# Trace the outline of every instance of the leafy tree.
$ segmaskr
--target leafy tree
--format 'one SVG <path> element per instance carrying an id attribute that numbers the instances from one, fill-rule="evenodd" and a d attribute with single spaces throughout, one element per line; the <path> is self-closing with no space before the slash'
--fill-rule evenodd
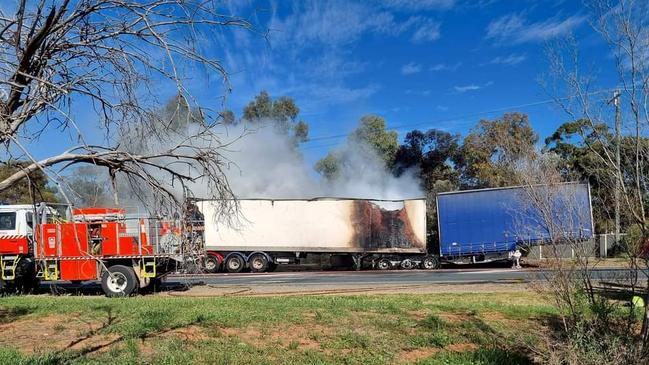
<path id="1" fill-rule="evenodd" d="M 349 138 L 352 143 L 357 144 L 362 148 L 370 147 L 373 152 L 378 154 L 381 159 L 385 162 L 386 166 L 392 166 L 396 153 L 399 148 L 398 139 L 398 135 L 396 131 L 390 131 L 386 130 L 386 124 L 383 117 L 375 115 L 367 115 L 360 118 L 359 126 L 350 134 Z"/>
<path id="2" fill-rule="evenodd" d="M 304 120 L 297 121 L 300 110 L 292 98 L 283 96 L 274 101 L 267 91 L 262 91 L 243 109 L 243 119 L 250 123 L 257 124 L 271 122 L 277 129 L 283 133 L 288 134 L 292 132 L 292 138 L 296 144 L 308 140 L 308 125 Z"/>
<path id="3" fill-rule="evenodd" d="M 408 133 L 405 138 L 403 143 L 399 148 L 395 156 L 393 167 L 394 173 L 398 176 L 408 169 L 415 167 L 419 170 L 422 177 L 432 181 L 437 180 L 443 180 L 456 181 L 457 177 L 451 162 L 456 156 L 460 148 L 459 143 L 459 136 L 443 131 L 432 129 L 425 132 L 414 130 Z"/>
<path id="4" fill-rule="evenodd" d="M 11 186 L 11 187 L 0 192 L 0 201 L 10 204 L 30 204 L 34 202 L 58 202 L 54 190 L 48 184 L 48 179 L 42 171 L 38 170 L 27 175 L 25 181 Z M 5 179 L 10 176 L 19 171 L 31 163 L 23 161 L 5 161 L 0 166 L 0 181 Z"/>
<path id="5" fill-rule="evenodd" d="M 308 140 L 309 126 L 306 122 L 301 120 L 295 125 L 294 130 L 294 139 L 297 143 L 304 142 Z"/>
<path id="6" fill-rule="evenodd" d="M 69 178 L 65 187 L 69 198 L 76 206 L 83 207 L 95 207 L 100 206 L 105 207 L 114 206 L 112 195 L 111 186 L 108 184 L 109 178 L 105 172 L 94 166 L 81 166 L 75 170 L 74 174 Z"/>
<path id="7" fill-rule="evenodd" d="M 455 155 L 454 162 L 460 172 L 462 186 L 474 188 L 489 187 L 501 187 L 516 184 L 515 167 L 520 160 L 534 159 L 536 155 L 535 145 L 538 140 L 538 136 L 530 126 L 527 115 L 519 113 L 507 113 L 502 118 L 494 120 L 481 120 L 464 139 L 463 144 L 458 154 Z"/>
<path id="8" fill-rule="evenodd" d="M 234 113 L 230 110 L 225 110 L 221 112 L 220 111 L 219 115 L 224 125 L 232 125 L 236 124 L 236 119 Z"/>
<path id="9" fill-rule="evenodd" d="M 255 99 L 248 104 L 244 109 L 243 114 L 243 118 L 248 121 L 254 122 L 258 122 L 264 119 L 273 119 L 273 101 L 268 92 L 264 90 L 265 91 L 261 91 L 259 95 L 255 96 Z"/>
<path id="10" fill-rule="evenodd" d="M 316 171 L 322 175 L 326 180 L 332 181 L 340 177 L 342 166 L 341 167 L 340 154 L 334 151 L 329 151 L 327 156 L 317 161 L 314 167 Z"/>
<path id="11" fill-rule="evenodd" d="M 152 130 L 167 130 L 178 133 L 185 131 L 188 125 L 193 124 L 199 124 L 203 122 L 204 118 L 200 111 L 196 108 L 192 109 L 188 103 L 186 98 L 179 94 L 169 100 L 163 108 L 158 112 L 153 114 L 154 123 L 160 124 L 167 128 L 152 128 Z"/>
<path id="12" fill-rule="evenodd" d="M 597 232 L 609 232 L 613 230 L 614 202 L 614 190 L 610 187 L 615 185 L 615 175 L 611 174 L 610 167 L 601 157 L 606 154 L 605 150 L 614 151 L 615 147 L 614 137 L 608 127 L 604 123 L 596 124 L 584 119 L 563 123 L 550 137 L 546 138 L 544 150 L 554 153 L 559 157 L 559 167 L 565 179 L 587 181 L 591 188 L 593 207 L 593 213 Z M 638 140 L 631 136 L 623 136 L 621 140 L 620 149 L 622 176 L 630 190 L 633 186 L 633 171 L 635 167 L 635 153 L 637 142 L 649 149 L 649 139 L 643 137 Z M 623 228 L 632 224 L 633 217 L 623 210 L 621 214 L 621 224 Z M 649 161 L 643 160 L 642 166 L 644 170 L 649 169 Z"/>
<path id="13" fill-rule="evenodd" d="M 433 243 L 437 241 L 436 194 L 440 192 L 456 190 L 458 186 L 458 175 L 453 166 L 452 161 L 460 149 L 459 144 L 460 136 L 443 131 L 432 129 L 425 132 L 414 130 L 408 133 L 396 154 L 393 169 L 395 175 L 399 176 L 411 169 L 416 169 L 427 198 L 427 217 L 428 231 L 432 233 Z"/>
<path id="14" fill-rule="evenodd" d="M 390 168 L 394 162 L 397 151 L 399 148 L 397 131 L 387 131 L 385 121 L 382 117 L 374 115 L 366 115 L 361 118 L 357 127 L 348 137 L 348 144 L 354 147 L 354 149 L 346 149 L 342 151 L 330 151 L 327 156 L 316 162 L 314 169 L 328 180 L 333 180 L 341 176 L 345 162 L 352 158 L 348 154 L 355 153 L 366 154 L 369 156 L 377 155 L 384 164 L 386 168 Z"/>

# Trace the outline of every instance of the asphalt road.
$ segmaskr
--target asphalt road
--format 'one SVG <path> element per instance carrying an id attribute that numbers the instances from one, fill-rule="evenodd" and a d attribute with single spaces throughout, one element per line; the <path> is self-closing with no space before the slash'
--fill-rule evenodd
<path id="1" fill-rule="evenodd" d="M 339 271 L 335 272 L 325 271 L 270 273 L 250 274 L 252 273 L 199 275 L 185 276 L 172 276 L 168 278 L 167 282 L 189 282 L 196 283 L 201 282 L 214 285 L 281 285 L 285 286 L 332 285 L 399 285 L 440 283 L 449 284 L 498 283 L 514 283 L 541 280 L 551 272 L 535 269 L 526 269 L 516 270 L 501 268 L 499 269 L 448 269 L 431 271 L 425 270 L 395 271 Z M 598 269 L 593 271 L 594 277 L 598 280 L 612 280 L 622 278 L 628 271 L 624 269 Z"/>
<path id="2" fill-rule="evenodd" d="M 169 275 L 162 286 L 158 288 L 161 294 L 187 296 L 298 295 L 385 293 L 473 292 L 498 290 L 502 291 L 523 290 L 527 283 L 543 279 L 552 273 L 546 270 L 534 269 L 513 270 L 506 268 L 467 268 L 463 269 L 422 270 L 366 271 L 315 271 L 266 273 L 254 274 L 250 273 L 230 274 L 226 273 L 202 275 Z M 39 293 L 95 295 L 102 295 L 101 288 L 98 282 L 88 282 L 78 285 L 65 282 L 42 283 Z M 629 274 L 627 269 L 608 268 L 592 270 L 595 280 L 625 282 L 624 278 Z"/>

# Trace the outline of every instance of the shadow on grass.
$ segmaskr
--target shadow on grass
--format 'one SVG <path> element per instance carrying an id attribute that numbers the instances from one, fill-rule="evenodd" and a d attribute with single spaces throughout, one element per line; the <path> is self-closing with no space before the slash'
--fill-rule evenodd
<path id="1" fill-rule="evenodd" d="M 100 284 L 97 282 L 70 283 L 66 282 L 51 282 L 43 283 L 32 293 L 35 294 L 69 295 L 88 296 L 103 296 L 104 294 Z M 190 289 L 191 285 L 185 283 L 175 282 L 164 282 L 138 290 L 138 294 L 144 295 L 162 292 L 172 292 L 185 291 Z"/>
<path id="2" fill-rule="evenodd" d="M 460 365 L 465 364 L 498 365 L 511 365 L 534 364 L 527 356 L 514 352 L 499 348 L 481 348 L 474 351 L 458 352 L 447 352 L 441 353 L 436 357 L 424 360 L 417 363 L 421 365 L 454 364 Z"/>
<path id="3" fill-rule="evenodd" d="M 433 314 L 420 321 L 419 325 L 429 332 L 428 339 L 422 344 L 447 349 L 430 359 L 425 360 L 420 364 L 502 364 L 506 365 L 513 364 L 533 364 L 532 353 L 525 353 L 525 346 L 520 346 L 520 342 L 516 339 L 509 337 L 498 331 L 482 319 L 477 316 L 475 312 L 460 313 L 462 320 L 446 321 Z"/>
<path id="4" fill-rule="evenodd" d="M 9 309 L 0 308 L 0 324 L 9 323 L 17 320 L 21 317 L 25 316 L 33 312 L 33 309 L 28 306 L 17 306 L 19 307 L 7 308 Z"/>
<path id="5" fill-rule="evenodd" d="M 81 334 L 64 347 L 57 350 L 31 355 L 25 355 L 16 350 L 0 347 L 0 364 L 63 364 L 81 362 L 88 359 L 87 357 L 110 348 L 115 345 L 133 340 L 145 341 L 176 330 L 204 323 L 206 319 L 201 313 L 186 321 L 174 324 L 169 323 L 171 318 L 168 313 L 156 312 L 149 316 L 143 316 L 137 320 L 122 321 L 114 314 L 111 307 L 106 306 L 99 309 L 105 310 L 105 316 L 101 326 Z M 168 316 L 162 319 L 160 315 Z M 89 343 L 84 345 L 85 341 Z"/>

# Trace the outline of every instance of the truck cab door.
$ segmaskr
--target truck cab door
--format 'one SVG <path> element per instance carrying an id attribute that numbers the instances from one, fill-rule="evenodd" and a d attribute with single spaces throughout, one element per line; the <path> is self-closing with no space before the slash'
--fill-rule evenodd
<path id="1" fill-rule="evenodd" d="M 24 210 L 19 210 L 15 211 L 8 211 L 0 212 L 0 254 L 29 254 L 29 248 L 27 234 L 27 225 Z"/>

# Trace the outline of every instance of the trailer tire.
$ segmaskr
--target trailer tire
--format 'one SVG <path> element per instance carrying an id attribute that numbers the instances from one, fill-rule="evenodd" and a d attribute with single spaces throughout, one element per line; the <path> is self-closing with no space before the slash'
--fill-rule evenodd
<path id="1" fill-rule="evenodd" d="M 377 268 L 380 270 L 389 270 L 392 266 L 392 264 L 390 260 L 386 258 L 383 258 L 379 260 L 377 264 Z"/>
<path id="2" fill-rule="evenodd" d="M 125 297 L 130 295 L 137 291 L 138 287 L 138 279 L 133 269 L 133 268 L 121 265 L 115 265 L 108 268 L 108 270 L 102 273 L 101 284 L 103 290 L 107 297 Z"/>
<path id="3" fill-rule="evenodd" d="M 421 266 L 423 269 L 430 270 L 438 269 L 440 266 L 440 262 L 438 258 L 434 256 L 428 256 L 423 259 Z"/>
<path id="4" fill-rule="evenodd" d="M 242 256 L 238 255 L 239 254 L 235 254 L 228 257 L 225 262 L 225 268 L 227 272 L 232 273 L 240 273 L 245 267 L 245 261 Z"/>
<path id="5" fill-rule="evenodd" d="M 203 264 L 204 268 L 207 273 L 214 273 L 218 272 L 221 265 L 221 260 L 215 255 L 208 254 L 205 258 Z"/>
<path id="6" fill-rule="evenodd" d="M 414 266 L 412 260 L 408 259 L 403 259 L 405 260 L 401 261 L 400 266 L 403 269 L 408 270 L 413 268 Z"/>
<path id="7" fill-rule="evenodd" d="M 256 253 L 249 257 L 248 262 L 251 272 L 255 273 L 259 273 L 267 271 L 269 266 L 269 260 L 264 254 L 260 253 Z"/>

